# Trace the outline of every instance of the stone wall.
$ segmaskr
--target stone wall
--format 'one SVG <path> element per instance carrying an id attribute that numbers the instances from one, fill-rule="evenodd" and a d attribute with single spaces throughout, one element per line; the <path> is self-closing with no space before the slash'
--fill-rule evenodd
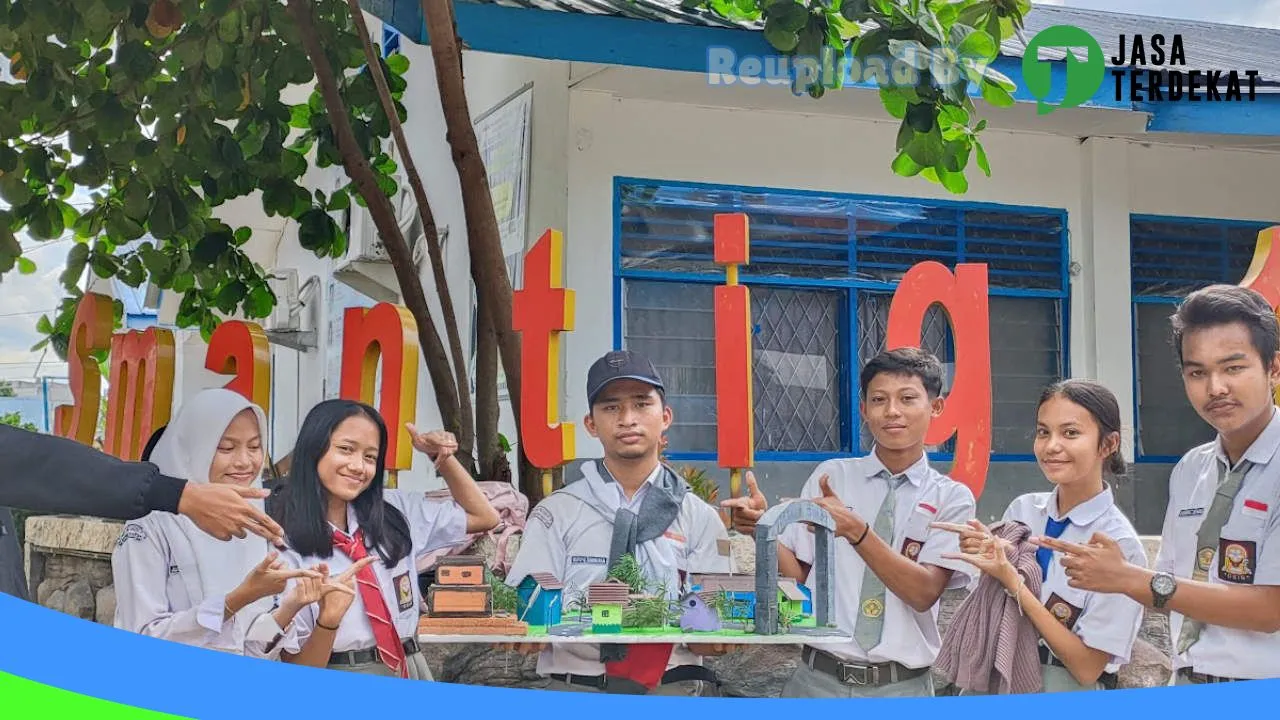
<path id="1" fill-rule="evenodd" d="M 37 604 L 81 618 L 108 624 L 113 622 L 115 603 L 110 557 L 122 527 L 121 523 L 85 518 L 58 516 L 39 516 L 27 518 L 25 533 L 25 551 L 28 585 Z"/>

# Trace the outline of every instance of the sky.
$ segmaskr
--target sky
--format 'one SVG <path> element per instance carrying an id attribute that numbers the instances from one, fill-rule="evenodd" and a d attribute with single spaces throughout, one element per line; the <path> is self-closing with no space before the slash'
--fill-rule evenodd
<path id="1" fill-rule="evenodd" d="M 28 255 L 39 267 L 33 276 L 19 276 L 15 271 L 5 276 L 0 283 L 0 378 L 30 378 L 36 370 L 41 354 L 28 351 L 40 339 L 33 328 L 42 311 L 52 311 L 63 295 L 57 280 L 62 270 L 62 262 L 70 242 L 63 240 L 46 243 L 27 242 Z M 1280 0 L 1035 0 L 1039 3 L 1189 20 L 1209 21 L 1280 29 Z M 65 377 L 66 366 L 50 353 L 40 368 L 40 375 Z"/>

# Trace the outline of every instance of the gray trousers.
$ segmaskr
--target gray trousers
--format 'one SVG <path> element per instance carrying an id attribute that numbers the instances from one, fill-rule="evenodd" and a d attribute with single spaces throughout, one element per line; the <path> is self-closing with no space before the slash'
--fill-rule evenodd
<path id="1" fill-rule="evenodd" d="M 812 669 L 802 662 L 781 690 L 781 697 L 790 698 L 842 698 L 865 697 L 934 697 L 934 686 L 931 672 L 926 672 L 918 677 L 877 687 L 862 686 L 845 683 L 830 675 Z"/>
<path id="2" fill-rule="evenodd" d="M 1067 669 L 1063 667 L 1041 664 L 1042 686 L 1041 693 L 1069 692 L 1091 690 L 1101 690 L 1105 689 L 1101 683 L 1094 683 L 1088 686 L 1081 685 Z M 961 690 L 958 694 L 964 696 L 987 694 L 966 690 Z"/>
<path id="3" fill-rule="evenodd" d="M 337 670 L 362 674 L 389 677 L 397 677 L 383 662 L 372 662 L 358 665 L 329 665 L 328 669 Z M 419 652 L 406 656 L 406 663 L 409 680 L 433 681 L 434 679 L 424 656 Z"/>

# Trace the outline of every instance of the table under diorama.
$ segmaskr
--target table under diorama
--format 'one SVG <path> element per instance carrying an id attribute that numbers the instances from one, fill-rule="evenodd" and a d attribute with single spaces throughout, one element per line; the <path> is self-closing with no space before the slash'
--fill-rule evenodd
<path id="1" fill-rule="evenodd" d="M 426 644 L 481 643 L 602 644 L 665 644 L 714 643 L 752 645 L 838 644 L 852 642 L 852 636 L 834 627 L 818 627 L 811 618 L 805 623 L 793 624 L 783 632 L 772 634 L 757 634 L 745 623 L 725 622 L 718 631 L 681 631 L 678 627 L 658 628 L 624 628 L 619 632 L 596 632 L 590 619 L 570 619 L 552 626 L 522 625 L 511 620 L 499 623 L 497 618 L 459 618 L 452 621 L 452 631 L 428 632 L 418 634 L 418 642 Z"/>

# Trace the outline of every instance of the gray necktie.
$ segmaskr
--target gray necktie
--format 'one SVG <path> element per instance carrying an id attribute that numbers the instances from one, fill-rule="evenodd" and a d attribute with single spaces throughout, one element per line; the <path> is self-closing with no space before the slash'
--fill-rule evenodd
<path id="1" fill-rule="evenodd" d="M 868 652 L 879 644 L 883 633 L 886 591 L 885 585 L 870 568 L 866 567 L 863 572 L 862 586 L 859 598 L 859 616 L 856 623 L 854 636 L 857 643 L 863 650 Z M 888 492 L 871 527 L 876 535 L 890 545 L 894 544 L 894 516 L 896 504 L 896 490 L 906 479 L 905 475 L 887 477 Z M 886 473 L 882 471 L 876 477 L 883 477 Z"/>
<path id="2" fill-rule="evenodd" d="M 1252 466 L 1251 462 L 1243 461 L 1233 470 L 1225 473 L 1225 465 L 1219 464 L 1219 484 L 1211 506 L 1205 515 L 1197 534 L 1196 553 L 1192 579 L 1203 582 L 1208 580 L 1210 567 L 1219 548 L 1222 527 L 1226 524 L 1245 475 Z M 1177 654 L 1183 653 L 1198 641 L 1204 626 L 1203 622 L 1184 617 L 1177 645 Z"/>

